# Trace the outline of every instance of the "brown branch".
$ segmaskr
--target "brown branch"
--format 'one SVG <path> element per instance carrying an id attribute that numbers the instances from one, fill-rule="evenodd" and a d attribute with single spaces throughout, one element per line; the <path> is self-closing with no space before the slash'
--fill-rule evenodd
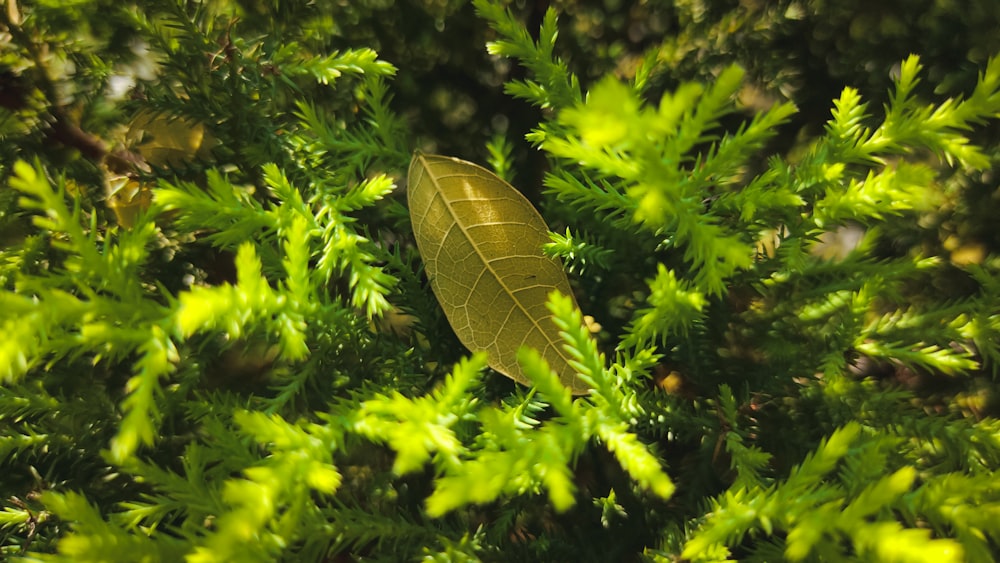
<path id="1" fill-rule="evenodd" d="M 107 158 L 109 167 L 113 172 L 124 173 L 134 170 L 141 157 L 120 151 L 115 153 L 116 159 L 108 159 L 109 151 L 104 141 L 98 137 L 85 131 L 69 117 L 65 110 L 59 103 L 56 87 L 48 73 L 42 50 L 25 29 L 20 26 L 21 16 L 14 0 L 8 0 L 6 10 L 0 10 L 0 22 L 17 45 L 23 49 L 34 64 L 32 75 L 34 85 L 43 95 L 48 105 L 47 110 L 50 116 L 47 138 L 62 145 L 79 150 L 83 156 L 97 163 L 103 163 Z M 28 85 L 10 72 L 0 86 L 0 101 L 4 107 L 14 110 L 22 109 L 28 98 Z"/>
<path id="2" fill-rule="evenodd" d="M 53 107 L 50 111 L 54 119 L 48 134 L 48 138 L 66 146 L 79 150 L 83 156 L 96 162 L 101 162 L 107 156 L 108 152 L 106 145 L 101 139 L 83 130 L 69 119 L 60 108 Z"/>

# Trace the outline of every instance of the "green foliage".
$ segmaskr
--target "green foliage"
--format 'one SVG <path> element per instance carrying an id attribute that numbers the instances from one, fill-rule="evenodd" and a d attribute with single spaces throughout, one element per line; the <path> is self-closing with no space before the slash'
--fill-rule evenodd
<path id="1" fill-rule="evenodd" d="M 598 268 L 605 271 L 609 270 L 612 258 L 610 250 L 587 240 L 581 236 L 575 236 L 567 227 L 565 236 L 554 232 L 550 234 L 551 241 L 543 249 L 547 255 L 561 259 L 570 273 L 583 273 L 589 268 Z"/>
<path id="2" fill-rule="evenodd" d="M 9 3 L 0 21 L 12 47 L 0 59 L 0 461 L 2 558 L 25 561 L 320 561 L 333 560 L 586 561 L 991 561 L 1000 557 L 1000 427 L 995 378 L 1000 365 L 1000 244 L 986 234 L 995 216 L 996 118 L 1000 113 L 1000 57 L 972 56 L 978 75 L 946 72 L 941 52 L 860 60 L 866 49 L 842 48 L 829 68 L 878 68 L 891 91 L 882 99 L 865 83 L 808 89 L 800 62 L 739 46 L 741 41 L 784 53 L 780 38 L 811 30 L 866 20 L 818 2 L 780 2 L 740 9 L 682 1 L 671 8 L 571 2 L 536 13 L 489 0 L 455 3 L 171 2 L 128 6 L 99 1 Z M 517 355 L 532 386 L 520 387 L 490 371 L 482 352 L 462 350 L 431 295 L 410 230 L 400 182 L 412 148 L 461 146 L 529 194 L 543 184 L 539 205 L 554 230 L 544 252 L 563 261 L 580 302 L 554 292 L 547 303 L 564 348 L 591 393 L 572 396 L 537 351 L 524 346 Z M 459 104 L 465 79 L 507 93 L 502 118 Z M 430 70 L 449 57 L 465 64 L 459 78 Z M 428 122 L 430 105 L 443 110 L 453 139 Z"/>
<path id="3" fill-rule="evenodd" d="M 563 108 L 582 100 L 579 81 L 569 70 L 568 66 L 555 55 L 555 42 L 558 36 L 557 13 L 554 8 L 547 9 L 538 33 L 538 41 L 533 40 L 528 30 L 502 4 L 482 0 L 474 2 L 479 15 L 490 22 L 491 26 L 499 33 L 500 39 L 486 44 L 489 54 L 518 59 L 531 72 L 534 80 L 512 81 L 505 84 L 505 93 L 528 101 L 542 108 Z"/>

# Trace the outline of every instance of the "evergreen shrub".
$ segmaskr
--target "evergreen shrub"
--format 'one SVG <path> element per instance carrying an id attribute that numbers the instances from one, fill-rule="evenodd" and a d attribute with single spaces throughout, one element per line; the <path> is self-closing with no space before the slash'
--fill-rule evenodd
<path id="1" fill-rule="evenodd" d="M 917 53 L 869 72 L 893 77 L 887 95 L 843 85 L 820 122 L 802 123 L 794 101 L 798 91 L 815 103 L 808 83 L 760 82 L 767 53 L 731 53 L 694 32 L 738 28 L 765 44 L 763 29 L 784 33 L 827 12 L 825 2 L 783 2 L 754 28 L 732 13 L 686 1 L 646 22 L 687 26 L 659 43 L 648 25 L 633 43 L 619 41 L 647 8 L 579 2 L 528 14 L 498 2 L 207 2 L 86 0 L 77 2 L 8 2 L 0 18 L 0 74 L 0 554 L 17 561 L 827 561 L 992 561 L 1000 554 L 1000 427 L 996 381 L 1000 358 L 1000 241 L 987 226 L 996 218 L 1000 57 L 982 58 L 972 84 L 937 73 L 928 85 Z M 589 394 L 573 398 L 534 349 L 518 351 L 530 388 L 488 370 L 485 354 L 462 349 L 431 292 L 412 236 L 405 201 L 405 173 L 412 151 L 451 149 L 489 166 L 535 200 L 553 232 L 545 253 L 563 260 L 579 304 L 554 293 L 546 306 Z M 574 60 L 556 39 L 569 29 Z M 677 58 L 701 61 L 686 77 Z"/>

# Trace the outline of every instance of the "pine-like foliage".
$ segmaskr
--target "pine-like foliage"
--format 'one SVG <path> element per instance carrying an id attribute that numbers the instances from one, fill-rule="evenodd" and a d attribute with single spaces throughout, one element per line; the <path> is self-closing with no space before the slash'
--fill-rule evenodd
<path id="1" fill-rule="evenodd" d="M 882 108 L 846 86 L 820 133 L 777 144 L 797 110 L 792 100 L 745 108 L 746 75 L 738 65 L 715 66 L 711 79 L 658 86 L 669 69 L 662 46 L 634 61 L 631 72 L 584 83 L 559 51 L 557 11 L 548 9 L 533 30 L 498 1 L 476 0 L 466 15 L 492 30 L 489 54 L 523 69 L 503 89 L 540 116 L 523 146 L 499 133 L 482 149 L 499 175 L 518 183 L 520 152 L 541 152 L 548 160 L 541 208 L 555 230 L 544 252 L 563 259 L 583 311 L 567 296 L 552 294 L 547 303 L 566 350 L 591 393 L 574 398 L 533 348 L 517 352 L 531 387 L 519 387 L 489 370 L 483 353 L 461 353 L 422 274 L 405 212 L 402 177 L 416 140 L 412 107 L 391 99 L 398 69 L 367 45 L 347 44 L 334 22 L 369 21 L 380 5 L 297 2 L 157 2 L 132 7 L 109 2 L 9 3 L 0 22 L 13 49 L 1 56 L 9 82 L 0 93 L 0 421 L 0 555 L 20 561 L 730 561 L 991 561 L 1000 555 L 1000 435 L 994 383 L 1000 361 L 1000 261 L 994 249 L 964 241 L 927 244 L 927 232 L 963 217 L 959 201 L 975 180 L 990 182 L 999 151 L 979 141 L 1000 115 L 1000 57 L 988 60 L 970 91 L 926 99 L 918 55 L 902 59 Z M 461 8 L 425 3 L 417 10 L 432 23 Z"/>

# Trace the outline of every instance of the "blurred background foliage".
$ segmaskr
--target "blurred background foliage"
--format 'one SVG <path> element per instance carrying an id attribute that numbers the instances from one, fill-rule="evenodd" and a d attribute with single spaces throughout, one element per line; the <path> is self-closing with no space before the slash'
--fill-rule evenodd
<path id="1" fill-rule="evenodd" d="M 991 0 L 890 0 L 882 2 L 820 0 L 629 2 L 620 0 L 546 1 L 519 0 L 510 7 L 534 31 L 550 5 L 560 12 L 560 53 L 586 87 L 609 72 L 631 78 L 644 54 L 654 51 L 661 62 L 647 92 L 651 99 L 687 80 L 709 80 L 734 61 L 748 70 L 747 84 L 741 99 L 748 113 L 793 98 L 800 110 L 775 142 L 781 150 L 790 151 L 807 135 L 817 133 L 829 116 L 830 104 L 844 86 L 855 87 L 875 108 L 884 101 L 900 60 L 917 52 L 925 68 L 923 94 L 968 92 L 987 56 L 1000 50 L 1000 14 Z M 486 141 L 498 134 L 516 142 L 540 119 L 537 111 L 503 93 L 503 81 L 523 75 L 523 70 L 509 61 L 487 55 L 484 45 L 495 36 L 469 3 L 458 0 L 391 0 L 322 2 L 229 0 L 214 2 L 177 2 L 174 16 L 192 11 L 206 30 L 202 61 L 190 61 L 189 73 L 223 59 L 228 29 L 255 43 L 229 48 L 276 46 L 295 42 L 303 54 L 366 45 L 400 70 L 392 84 L 393 108 L 406 118 L 421 148 L 484 162 Z M 9 138 L 47 116 L 43 113 L 27 116 L 23 110 L 43 106 L 71 113 L 84 131 L 105 139 L 115 138 L 114 128 L 128 122 L 144 83 L 160 73 L 154 46 L 143 42 L 136 8 L 114 2 L 97 1 L 29 3 L 31 17 L 23 25 L 40 52 L 26 53 L 23 41 L 6 33 L 0 61 L 0 133 Z M 46 144 L 55 133 L 36 126 L 34 135 L 3 146 L 0 155 L 6 165 L 18 153 L 60 155 L 61 146 Z M 527 190 L 538 185 L 545 162 L 522 144 L 515 152 L 518 178 Z M 1000 235 L 976 232 L 993 249 Z M 258 56 L 268 51 L 247 51 L 242 56 L 266 65 Z M 986 197 L 982 190 L 972 189 L 968 197 Z M 250 70 L 263 73 L 275 70 L 260 66 Z M 197 113 L 198 104 L 191 103 L 188 112 Z M 27 62 L 42 60 L 44 69 Z M 996 127 L 983 133 L 996 137 Z M 983 208 L 970 202 L 969 211 Z"/>

